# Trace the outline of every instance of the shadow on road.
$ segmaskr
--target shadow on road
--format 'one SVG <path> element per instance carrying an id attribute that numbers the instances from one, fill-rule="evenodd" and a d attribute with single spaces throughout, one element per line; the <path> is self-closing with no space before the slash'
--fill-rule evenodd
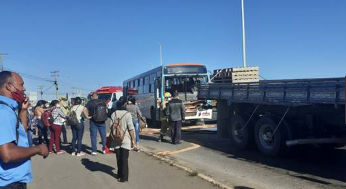
<path id="1" fill-rule="evenodd" d="M 106 173 L 115 178 L 119 177 L 118 176 L 117 174 L 113 173 L 114 168 L 110 166 L 97 162 L 92 161 L 88 160 L 90 159 L 84 158 L 82 159 L 81 160 L 82 164 L 89 170 L 93 172 L 97 172 L 97 171 Z"/>
<path id="2" fill-rule="evenodd" d="M 308 146 L 303 146 L 291 149 L 287 155 L 283 157 L 276 157 L 274 158 L 265 156 L 258 152 L 255 148 L 247 150 L 237 150 L 231 147 L 228 139 L 224 139 L 218 138 L 216 132 L 202 131 L 185 132 L 182 135 L 183 140 L 197 144 L 207 148 L 219 151 L 228 157 L 231 158 L 254 163 L 261 164 L 269 168 L 274 167 L 295 172 L 299 174 L 289 173 L 293 177 L 295 177 L 329 186 L 331 183 L 320 180 L 316 178 L 304 177 L 300 174 L 307 174 L 324 178 L 336 180 L 346 183 L 346 148 L 341 149 L 325 150 L 316 147 Z"/>
<path id="3" fill-rule="evenodd" d="M 242 186 L 235 186 L 234 189 L 253 189 L 253 188 Z"/>
<path id="4" fill-rule="evenodd" d="M 158 135 L 156 136 L 140 135 L 140 139 L 146 140 L 149 141 L 153 141 L 158 142 Z M 163 143 L 168 143 L 172 144 L 171 143 L 170 137 L 166 136 L 164 136 L 164 139 L 160 142 Z"/>

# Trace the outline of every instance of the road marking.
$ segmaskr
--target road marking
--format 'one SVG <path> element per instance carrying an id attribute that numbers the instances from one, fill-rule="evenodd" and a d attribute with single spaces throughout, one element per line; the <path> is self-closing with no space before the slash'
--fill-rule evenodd
<path id="1" fill-rule="evenodd" d="M 156 152 L 153 154 L 165 156 L 170 155 L 177 154 L 189 151 L 200 148 L 201 147 L 200 145 L 191 143 L 192 145 L 192 146 L 185 148 L 177 150 L 169 151 Z"/>

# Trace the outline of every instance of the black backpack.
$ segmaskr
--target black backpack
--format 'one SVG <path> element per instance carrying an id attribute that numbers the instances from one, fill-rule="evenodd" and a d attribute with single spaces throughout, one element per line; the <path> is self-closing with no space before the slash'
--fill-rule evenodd
<path id="1" fill-rule="evenodd" d="M 79 121 L 77 118 L 77 115 L 75 111 L 71 110 L 69 114 L 68 113 L 68 117 L 67 121 L 70 126 L 74 126 L 78 125 Z M 75 109 L 78 110 L 79 106 Z"/>
<path id="2" fill-rule="evenodd" d="M 92 117 L 93 121 L 98 122 L 103 122 L 107 120 L 107 108 L 105 103 L 101 101 L 102 102 L 95 102 L 96 106 L 94 107 L 94 111 Z"/>

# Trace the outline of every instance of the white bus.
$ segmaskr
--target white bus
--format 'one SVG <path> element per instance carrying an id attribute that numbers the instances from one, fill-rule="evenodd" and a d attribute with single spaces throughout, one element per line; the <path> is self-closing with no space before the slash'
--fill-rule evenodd
<path id="1" fill-rule="evenodd" d="M 169 92 L 173 95 L 175 91 L 179 93 L 179 98 L 184 102 L 186 110 L 186 115 L 185 119 L 194 122 L 202 118 L 211 119 L 212 115 L 212 109 L 208 107 L 206 101 L 197 99 L 198 94 L 197 87 L 200 84 L 204 84 L 208 82 L 208 76 L 206 67 L 202 64 L 190 63 L 181 63 L 177 64 L 170 64 L 166 66 L 161 66 L 148 71 L 124 81 L 123 86 L 124 97 L 131 95 L 135 96 L 140 109 L 144 117 L 152 120 L 152 124 L 155 125 L 160 119 L 160 102 L 164 97 L 164 92 Z"/>

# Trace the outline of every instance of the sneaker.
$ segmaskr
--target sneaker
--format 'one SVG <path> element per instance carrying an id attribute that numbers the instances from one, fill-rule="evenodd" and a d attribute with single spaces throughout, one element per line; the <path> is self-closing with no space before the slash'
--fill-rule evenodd
<path id="1" fill-rule="evenodd" d="M 76 153 L 74 152 L 70 155 L 75 156 L 76 156 Z"/>
<path id="2" fill-rule="evenodd" d="M 140 148 L 138 146 L 133 149 L 133 150 L 137 152 L 140 152 Z"/>
<path id="3" fill-rule="evenodd" d="M 106 154 L 106 151 L 104 149 L 102 153 L 105 154 Z"/>
<path id="4" fill-rule="evenodd" d="M 84 156 L 86 154 L 82 152 L 79 153 L 78 152 L 76 156 L 81 157 L 79 156 Z"/>
<path id="5" fill-rule="evenodd" d="M 97 152 L 93 152 L 90 154 L 94 155 L 97 155 Z"/>

